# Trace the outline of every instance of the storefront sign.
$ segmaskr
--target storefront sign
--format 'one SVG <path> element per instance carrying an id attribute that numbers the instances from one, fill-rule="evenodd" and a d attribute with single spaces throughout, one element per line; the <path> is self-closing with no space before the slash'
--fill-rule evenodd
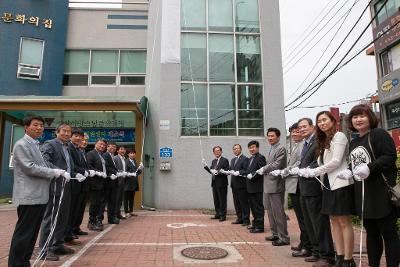
<path id="1" fill-rule="evenodd" d="M 89 143 L 93 143 L 100 139 L 104 139 L 108 141 L 130 143 L 135 142 L 135 134 L 134 129 L 102 129 L 88 128 L 83 130 L 89 137 Z M 39 140 L 41 143 L 47 140 L 52 139 L 56 137 L 55 133 L 55 129 L 45 129 L 43 135 Z"/>
<path id="2" fill-rule="evenodd" d="M 390 31 L 386 32 L 389 29 L 394 25 L 400 20 L 400 11 L 397 12 L 382 23 L 373 29 L 373 34 L 375 39 L 376 38 L 382 36 L 382 37 L 375 41 L 374 45 L 375 51 L 375 53 L 378 53 L 395 42 L 400 39 L 400 24 L 398 24 L 393 28 Z"/>
<path id="3" fill-rule="evenodd" d="M 386 107 L 386 113 L 387 117 L 388 129 L 400 128 L 400 102 L 396 102 L 394 103 L 388 104 Z"/>
<path id="4" fill-rule="evenodd" d="M 75 119 L 61 120 L 53 118 L 46 118 L 48 117 L 44 118 L 46 123 L 46 127 L 55 127 L 62 123 L 65 123 L 70 125 L 73 127 L 80 127 L 84 128 L 86 127 L 97 128 L 97 127 L 101 128 L 105 127 L 106 128 L 115 128 L 126 127 L 125 125 L 125 121 L 123 120 L 112 119 L 102 120 L 93 119 L 91 120 L 79 119 Z"/>
<path id="5" fill-rule="evenodd" d="M 385 92 L 389 92 L 392 88 L 396 87 L 399 83 L 399 80 L 397 79 L 391 79 L 393 80 L 388 80 L 384 82 L 381 86 L 381 90 Z"/>
<path id="6" fill-rule="evenodd" d="M 53 20 L 48 18 L 46 18 L 42 19 L 36 16 L 28 16 L 25 14 L 13 14 L 8 12 L 4 12 L 1 18 L 2 19 L 4 23 L 8 23 L 9 24 L 14 22 L 19 23 L 25 25 L 25 23 L 30 24 L 37 27 L 39 26 L 39 23 L 44 25 L 44 28 L 48 29 L 52 29 L 53 24 Z"/>

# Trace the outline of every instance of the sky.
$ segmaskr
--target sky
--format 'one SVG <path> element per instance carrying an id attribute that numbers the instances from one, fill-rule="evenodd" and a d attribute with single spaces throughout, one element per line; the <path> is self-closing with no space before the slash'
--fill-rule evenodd
<path id="1" fill-rule="evenodd" d="M 369 0 L 309 0 L 305 1 L 279 0 L 280 5 L 282 58 L 283 62 L 285 104 L 298 95 L 313 80 L 336 50 L 344 38 L 368 4 Z M 310 106 L 341 103 L 362 98 L 377 91 L 377 80 L 375 60 L 374 56 L 368 56 L 363 51 L 357 58 L 336 73 L 321 87 L 319 91 L 301 106 Z M 331 71 L 348 50 L 358 36 L 371 20 L 369 7 L 354 30 L 332 61 L 318 81 Z M 308 109 L 298 108 L 286 112 L 286 123 L 287 127 L 302 117 L 309 117 L 315 120 L 315 116 L 319 111 L 329 109 L 329 107 Z M 350 54 L 349 58 L 372 40 L 372 29 L 370 26 Z M 357 102 L 338 106 L 341 113 L 347 113 Z M 294 93 L 313 68 L 315 63 L 316 67 L 304 84 L 300 88 L 298 92 Z M 356 3 L 344 23 L 343 21 L 352 4 Z M 314 48 L 310 49 L 326 32 L 327 34 Z M 295 65 L 296 61 L 309 50 L 311 51 Z M 329 47 L 317 65 L 317 61 L 327 47 Z M 322 28 L 326 24 L 325 28 L 317 35 L 318 29 Z M 315 41 L 310 41 L 316 33 Z M 309 34 L 308 38 L 301 42 Z M 332 38 L 332 44 L 328 45 Z M 332 26 L 331 32 L 327 33 Z M 338 32 L 335 38 L 332 37 Z M 315 30 L 311 32 L 315 25 Z M 343 26 L 339 29 L 342 22 Z M 328 22 L 331 17 L 332 21 Z M 332 7 L 332 11 L 328 12 Z"/>

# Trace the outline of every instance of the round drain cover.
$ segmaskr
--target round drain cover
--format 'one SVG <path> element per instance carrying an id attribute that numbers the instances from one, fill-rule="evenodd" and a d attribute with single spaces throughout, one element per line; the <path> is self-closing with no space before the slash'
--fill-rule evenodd
<path id="1" fill-rule="evenodd" d="M 226 250 L 216 247 L 212 247 L 204 246 L 202 247 L 190 247 L 182 250 L 181 253 L 183 256 L 194 259 L 203 260 L 209 260 L 220 259 L 225 257 L 229 254 Z"/>

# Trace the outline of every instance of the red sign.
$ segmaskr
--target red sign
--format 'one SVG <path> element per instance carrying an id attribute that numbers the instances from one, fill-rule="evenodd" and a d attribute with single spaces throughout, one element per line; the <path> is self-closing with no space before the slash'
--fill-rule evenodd
<path id="1" fill-rule="evenodd" d="M 374 39 L 378 38 L 379 36 L 383 36 L 382 37 L 375 41 L 374 45 L 375 49 L 375 52 L 378 53 L 395 42 L 400 39 L 400 23 L 398 24 L 393 28 L 389 31 L 386 31 L 389 29 L 399 21 L 400 21 L 400 11 L 397 11 L 396 13 L 377 26 L 377 27 L 373 28 L 373 31 Z"/>

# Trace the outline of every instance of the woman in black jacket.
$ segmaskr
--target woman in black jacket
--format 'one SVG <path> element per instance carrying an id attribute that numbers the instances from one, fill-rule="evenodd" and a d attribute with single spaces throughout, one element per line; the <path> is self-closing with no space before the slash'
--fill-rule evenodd
<path id="1" fill-rule="evenodd" d="M 397 232 L 396 222 L 397 218 L 395 210 L 391 203 L 388 192 L 388 188 L 384 181 L 383 176 L 385 176 L 391 186 L 396 184 L 397 169 L 395 163 L 397 158 L 395 146 L 392 138 L 384 129 L 377 128 L 378 120 L 372 111 L 367 105 L 361 104 L 353 107 L 350 112 L 348 117 L 349 121 L 348 123 L 349 127 L 352 131 L 358 132 L 359 136 L 353 139 L 350 143 L 350 154 L 351 166 L 355 181 L 355 206 L 357 214 L 364 219 L 364 224 L 367 234 L 367 249 L 369 266 L 374 267 L 380 266 L 380 261 L 383 251 L 385 245 L 386 263 L 388 267 L 398 267 L 400 260 L 400 241 Z M 364 201 L 364 208 L 361 207 Z"/>

